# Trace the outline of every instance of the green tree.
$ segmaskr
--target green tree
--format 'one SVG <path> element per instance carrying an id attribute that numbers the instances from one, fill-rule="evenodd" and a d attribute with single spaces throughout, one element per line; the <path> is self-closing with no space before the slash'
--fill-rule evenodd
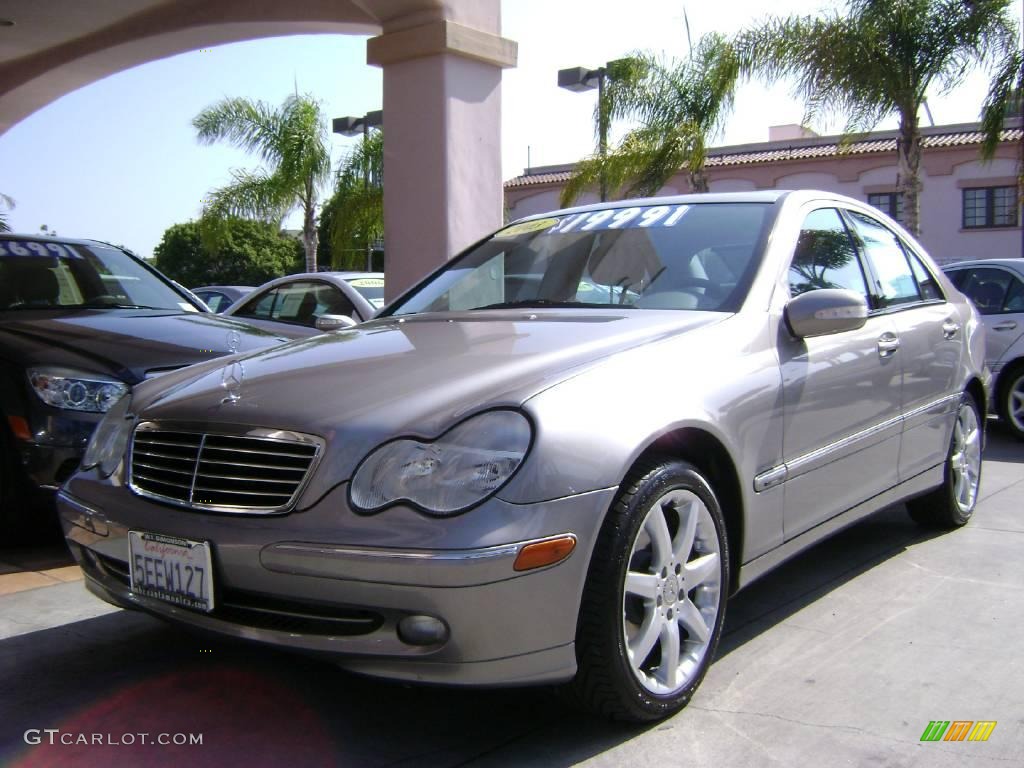
<path id="1" fill-rule="evenodd" d="M 0 193 L 0 205 L 5 206 L 9 211 L 15 207 L 15 203 L 14 199 L 7 195 Z M 0 211 L 0 232 L 10 232 L 10 226 L 7 220 L 7 213 L 3 211 Z"/>
<path id="2" fill-rule="evenodd" d="M 316 271 L 317 235 L 316 216 L 320 190 L 330 173 L 330 151 L 326 122 L 319 104 L 309 96 L 288 96 L 280 108 L 242 98 L 228 98 L 200 112 L 193 120 L 199 141 L 208 145 L 222 139 L 257 155 L 266 166 L 253 171 L 234 169 L 232 183 L 211 192 L 202 217 L 204 240 L 216 247 L 224 235 L 224 223 L 234 217 L 253 218 L 278 225 L 291 210 L 299 206 L 303 215 L 302 233 L 307 271 Z"/>
<path id="3" fill-rule="evenodd" d="M 154 253 L 157 268 L 182 284 L 192 287 L 210 284 L 226 284 L 259 285 L 269 280 L 302 269 L 303 247 L 301 242 L 291 237 L 281 235 L 274 226 L 263 222 L 235 218 L 224 220 L 216 252 L 204 246 L 200 223 L 192 221 L 173 225 L 166 230 Z"/>
<path id="4" fill-rule="evenodd" d="M 613 81 L 605 113 L 615 118 L 634 118 L 640 124 L 627 132 L 617 147 L 603 157 L 599 154 L 585 160 L 578 165 L 562 193 L 562 205 L 571 204 L 585 189 L 603 181 L 608 189 L 625 196 L 655 194 L 679 169 L 685 169 L 692 191 L 707 192 L 708 184 L 704 171 L 709 143 L 719 135 L 733 106 L 738 69 L 732 46 L 723 35 L 712 33 L 701 38 L 686 60 L 665 59 L 646 53 L 638 53 L 624 61 L 629 63 Z"/>
<path id="5" fill-rule="evenodd" d="M 365 269 L 368 249 L 383 237 L 383 131 L 373 131 L 364 141 L 359 141 L 342 162 L 337 172 L 335 190 L 322 209 L 319 228 L 319 259 L 337 269 Z"/>
<path id="6" fill-rule="evenodd" d="M 1022 114 L 1022 94 L 1024 94 L 1024 53 L 1019 48 L 1011 56 L 1007 57 L 993 76 L 983 109 L 983 129 L 985 136 L 982 152 L 985 158 L 991 158 L 1000 142 L 1005 118 Z M 1019 159 L 1018 175 L 1022 177 L 1019 181 L 1024 186 L 1024 156 Z"/>
<path id="7" fill-rule="evenodd" d="M 874 128 L 883 118 L 895 114 L 899 119 L 897 154 L 899 167 L 898 192 L 902 195 L 905 227 L 917 236 L 919 232 L 919 170 L 922 144 L 917 115 L 929 90 L 936 86 L 942 94 L 956 88 L 975 64 L 1001 62 L 1016 50 L 1017 28 L 1008 11 L 1011 0 L 848 0 L 845 15 L 833 13 L 820 17 L 774 18 L 741 34 L 736 41 L 742 71 L 772 81 L 790 76 L 797 80 L 797 91 L 805 100 L 807 122 L 822 114 L 845 114 L 847 140 Z"/>

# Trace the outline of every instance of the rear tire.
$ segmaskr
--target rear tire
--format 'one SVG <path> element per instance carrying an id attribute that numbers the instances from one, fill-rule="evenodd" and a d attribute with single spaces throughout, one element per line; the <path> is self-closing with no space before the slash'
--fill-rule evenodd
<path id="1" fill-rule="evenodd" d="M 694 466 L 669 457 L 657 457 L 639 464 L 625 479 L 599 533 L 584 589 L 576 641 L 578 674 L 567 690 L 586 709 L 613 719 L 640 722 L 662 719 L 684 707 L 700 684 L 715 652 L 721 633 L 729 584 L 729 554 L 724 519 L 712 488 Z"/>
<path id="2" fill-rule="evenodd" d="M 925 527 L 948 529 L 960 527 L 967 523 L 975 510 L 980 486 L 982 463 L 983 426 L 978 406 L 971 395 L 965 393 L 961 398 L 945 464 L 943 484 L 929 493 L 907 502 L 908 512 L 914 521 Z"/>
<path id="3" fill-rule="evenodd" d="M 1019 440 L 1024 440 L 1024 363 L 1018 362 L 1002 375 L 998 391 L 998 413 L 1001 421 L 1011 433 Z"/>

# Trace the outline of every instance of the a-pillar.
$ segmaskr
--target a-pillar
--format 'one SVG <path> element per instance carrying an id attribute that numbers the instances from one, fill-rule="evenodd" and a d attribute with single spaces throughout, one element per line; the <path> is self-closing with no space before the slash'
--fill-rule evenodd
<path id="1" fill-rule="evenodd" d="M 501 169 L 501 117 L 500 88 L 502 68 L 516 66 L 517 44 L 500 37 L 500 0 L 478 0 L 471 4 L 452 4 L 447 18 L 406 17 L 385 21 L 383 34 L 367 41 L 367 62 L 383 67 L 384 157 L 384 217 L 386 264 L 386 293 L 389 301 L 465 247 L 502 224 L 503 205 Z"/>

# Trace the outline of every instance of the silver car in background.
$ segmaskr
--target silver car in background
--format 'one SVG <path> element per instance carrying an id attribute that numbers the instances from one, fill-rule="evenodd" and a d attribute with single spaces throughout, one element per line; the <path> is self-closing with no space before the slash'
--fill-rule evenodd
<path id="1" fill-rule="evenodd" d="M 975 310 L 904 231 L 864 203 L 827 193 L 774 191 L 627 201 L 554 212 L 509 225 L 462 253 L 360 326 L 174 372 L 140 386 L 110 410 L 59 498 L 64 530 L 91 592 L 111 602 L 205 630 L 332 656 L 342 666 L 366 674 L 457 685 L 565 683 L 584 705 L 609 717 L 640 721 L 666 716 L 689 702 L 714 655 L 730 594 L 824 537 L 890 504 L 905 500 L 915 521 L 951 529 L 971 518 L 979 486 L 987 379 L 982 328 Z"/>
<path id="2" fill-rule="evenodd" d="M 993 375 L 992 394 L 996 411 L 1010 432 L 1024 441 L 1024 258 L 984 259 L 947 265 L 944 269 L 950 279 L 975 305 L 982 317 L 986 330 L 986 362 Z"/>

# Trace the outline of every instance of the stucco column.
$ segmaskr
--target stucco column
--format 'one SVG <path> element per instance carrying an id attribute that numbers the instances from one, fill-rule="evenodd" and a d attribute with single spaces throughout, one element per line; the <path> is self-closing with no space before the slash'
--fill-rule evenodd
<path id="1" fill-rule="evenodd" d="M 503 200 L 500 142 L 500 93 L 501 69 L 516 64 L 516 44 L 499 36 L 500 10 L 499 0 L 484 0 L 476 2 L 472 19 L 414 20 L 411 26 L 396 20 L 385 23 L 385 33 L 368 41 L 368 63 L 383 66 L 384 156 L 384 212 L 387 294 L 389 301 L 461 249 L 501 225 Z"/>

